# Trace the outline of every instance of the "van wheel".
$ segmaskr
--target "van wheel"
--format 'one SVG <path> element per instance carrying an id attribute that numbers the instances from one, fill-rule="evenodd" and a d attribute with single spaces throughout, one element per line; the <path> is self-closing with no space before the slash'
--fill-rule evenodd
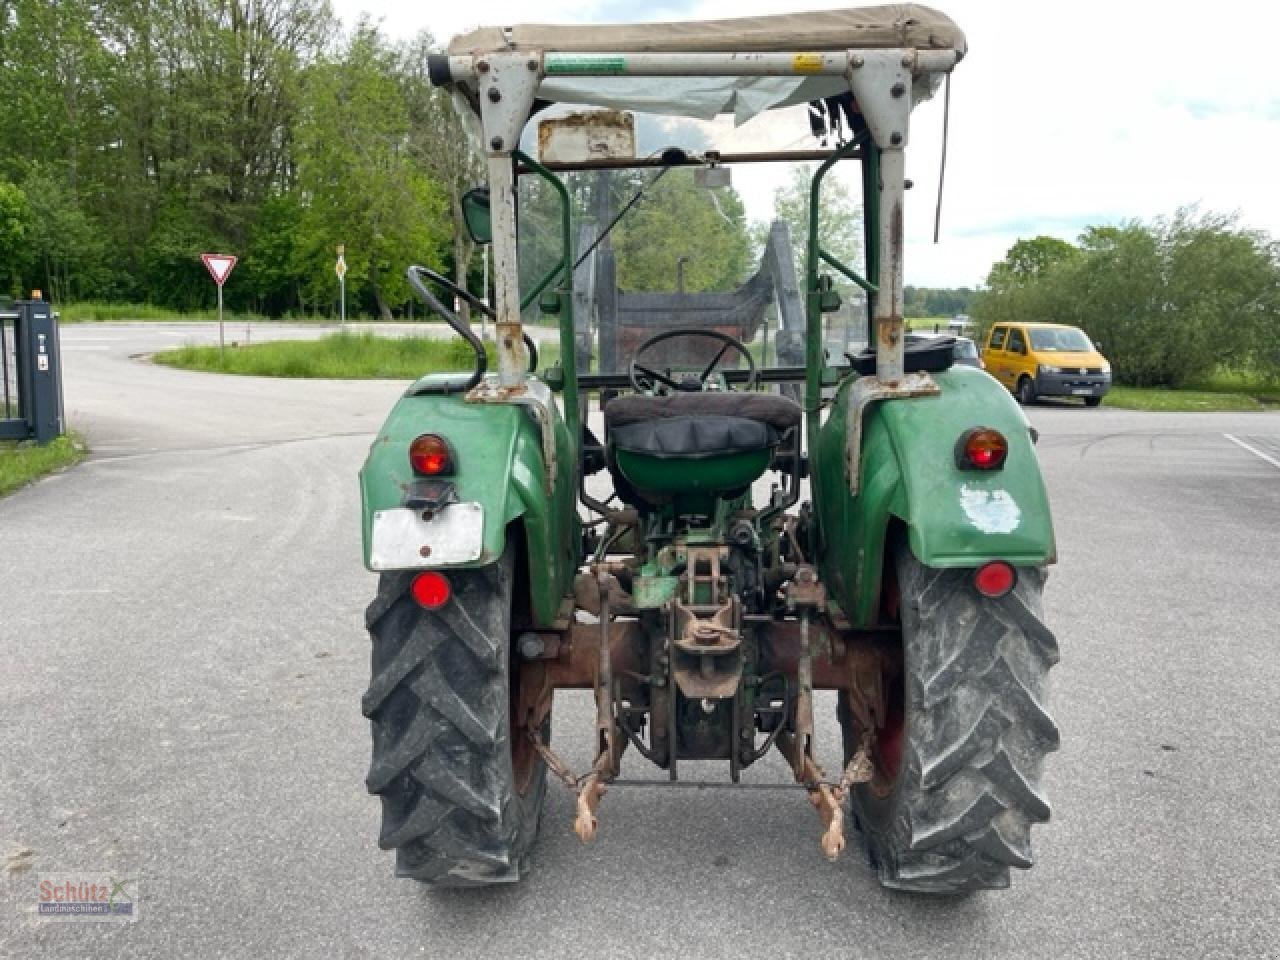
<path id="1" fill-rule="evenodd" d="M 1024 405 L 1030 405 L 1036 402 L 1037 396 L 1034 384 L 1029 376 L 1024 375 L 1018 382 L 1017 393 L 1018 402 Z"/>
<path id="2" fill-rule="evenodd" d="M 1102 397 L 1086 397 L 1084 400 L 1084 404 L 1088 407 L 1096 407 L 1100 405 L 1102 401 Z"/>

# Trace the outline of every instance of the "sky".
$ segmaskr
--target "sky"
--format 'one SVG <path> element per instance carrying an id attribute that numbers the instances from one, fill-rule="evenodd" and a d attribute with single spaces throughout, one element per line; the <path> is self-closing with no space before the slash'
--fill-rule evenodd
<path id="1" fill-rule="evenodd" d="M 1165 0 L 1056 0 L 935 0 L 967 32 L 969 53 L 953 74 L 949 141 L 940 244 L 932 243 L 942 128 L 941 95 L 915 108 L 907 157 L 908 175 L 916 184 L 907 197 L 906 283 L 926 286 L 976 286 L 1018 238 L 1046 234 L 1073 241 L 1086 226 L 1171 215 L 1183 206 L 1239 215 L 1242 224 L 1280 237 L 1280 77 L 1269 50 L 1280 32 L 1280 4 L 1250 0 L 1217 6 Z M 442 41 L 475 25 L 504 25 L 531 20 L 546 23 L 657 21 L 791 12 L 852 4 L 819 0 L 600 0 L 474 0 L 454 5 L 433 0 L 330 0 L 348 27 L 365 11 L 394 39 L 426 29 Z M 770 219 L 773 193 L 766 174 L 738 169 L 734 179 L 752 219 Z"/>

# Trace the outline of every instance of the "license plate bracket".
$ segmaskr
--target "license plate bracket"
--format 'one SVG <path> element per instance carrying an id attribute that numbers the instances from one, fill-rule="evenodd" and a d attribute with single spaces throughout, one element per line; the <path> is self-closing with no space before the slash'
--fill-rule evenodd
<path id="1" fill-rule="evenodd" d="M 452 503 L 435 511 L 402 507 L 374 512 L 372 520 L 370 558 L 370 568 L 376 571 L 423 569 L 477 561 L 483 555 L 484 511 L 480 502 Z"/>

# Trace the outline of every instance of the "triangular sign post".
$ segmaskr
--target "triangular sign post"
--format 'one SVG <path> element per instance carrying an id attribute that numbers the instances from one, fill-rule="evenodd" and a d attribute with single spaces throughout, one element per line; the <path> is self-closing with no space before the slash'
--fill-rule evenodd
<path id="1" fill-rule="evenodd" d="M 205 253 L 200 256 L 217 287 L 220 353 L 224 348 L 223 317 L 223 298 L 222 293 L 223 285 L 237 263 L 237 257 L 233 255 Z"/>
<path id="2" fill-rule="evenodd" d="M 345 260 L 345 245 L 341 245 L 336 246 L 337 260 L 335 266 L 335 272 L 339 280 L 340 288 L 340 324 L 345 330 L 345 276 L 347 272 L 347 266 Z"/>
<path id="3" fill-rule="evenodd" d="M 215 283 L 221 288 L 237 263 L 237 256 L 231 255 L 206 253 L 201 255 L 202 260 Z"/>

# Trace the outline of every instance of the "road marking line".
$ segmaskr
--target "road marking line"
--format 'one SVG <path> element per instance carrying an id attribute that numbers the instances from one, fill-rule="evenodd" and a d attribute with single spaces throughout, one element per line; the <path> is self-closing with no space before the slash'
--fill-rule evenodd
<path id="1" fill-rule="evenodd" d="M 1280 461 L 1273 457 L 1240 440 L 1236 437 L 1225 432 L 1223 436 L 1231 442 L 1280 470 Z"/>

